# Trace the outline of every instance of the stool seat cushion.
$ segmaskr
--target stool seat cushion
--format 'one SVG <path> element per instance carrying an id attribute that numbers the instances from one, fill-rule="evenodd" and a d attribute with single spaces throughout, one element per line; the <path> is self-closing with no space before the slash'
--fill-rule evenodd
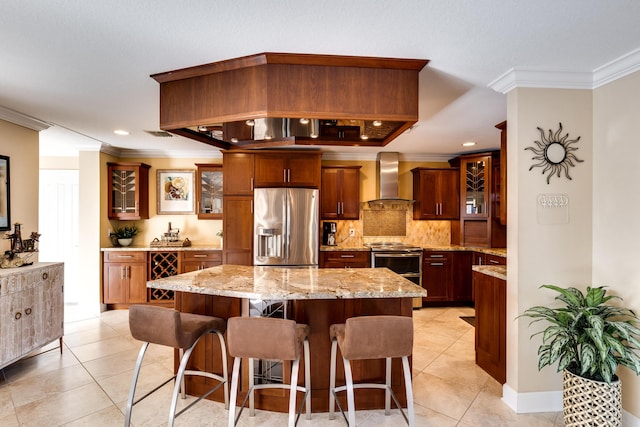
<path id="1" fill-rule="evenodd" d="M 330 339 L 336 339 L 343 357 L 348 360 L 373 359 L 408 356 L 412 354 L 413 340 L 413 321 L 411 317 L 399 316 L 362 316 L 347 319 L 344 324 L 335 324 L 330 326 Z"/>
<path id="2" fill-rule="evenodd" d="M 179 312 L 170 308 L 145 305 L 132 305 L 129 309 L 129 323 L 132 336 L 138 340 L 171 347 L 184 349 L 189 347 L 205 332 L 214 329 L 224 334 L 226 327 L 225 319 L 209 316 Z"/>
<path id="3" fill-rule="evenodd" d="M 234 317 L 229 319 L 227 340 L 229 353 L 232 357 L 254 358 L 266 360 L 297 360 L 301 355 L 304 340 L 308 338 L 310 329 L 308 325 L 298 324 L 292 320 L 275 318 L 255 317 Z"/>

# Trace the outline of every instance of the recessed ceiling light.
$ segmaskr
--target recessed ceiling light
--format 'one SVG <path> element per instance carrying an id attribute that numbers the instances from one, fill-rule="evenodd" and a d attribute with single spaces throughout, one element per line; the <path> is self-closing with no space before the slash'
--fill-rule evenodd
<path id="1" fill-rule="evenodd" d="M 368 136 L 364 134 L 362 134 L 361 136 L 360 134 L 360 139 L 363 140 L 368 140 Z"/>
<path id="2" fill-rule="evenodd" d="M 305 118 L 300 118 L 299 121 L 301 124 L 307 124 L 309 123 L 309 119 Z"/>
<path id="3" fill-rule="evenodd" d="M 114 130 L 114 134 L 125 136 L 129 135 L 131 133 L 125 130 L 117 129 L 119 130 Z"/>
<path id="4" fill-rule="evenodd" d="M 473 142 L 469 141 L 471 142 L 466 142 L 461 145 L 467 147 L 476 145 L 476 142 Z"/>
<path id="5" fill-rule="evenodd" d="M 250 119 L 245 121 L 246 125 L 250 126 L 254 126 L 255 124 L 254 120 Z"/>
<path id="6" fill-rule="evenodd" d="M 373 126 L 378 127 L 382 125 L 382 122 L 378 120 L 374 120 L 373 122 Z"/>
<path id="7" fill-rule="evenodd" d="M 238 141 L 238 138 L 234 137 L 232 137 L 230 141 L 230 142 L 235 143 L 239 142 Z"/>

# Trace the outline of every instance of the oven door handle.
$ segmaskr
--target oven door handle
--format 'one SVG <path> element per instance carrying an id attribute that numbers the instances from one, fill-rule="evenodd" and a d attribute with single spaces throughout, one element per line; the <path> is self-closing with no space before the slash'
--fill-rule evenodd
<path id="1" fill-rule="evenodd" d="M 374 258 L 383 257 L 399 257 L 397 258 L 404 257 L 419 257 L 422 255 L 419 253 L 414 252 L 412 253 L 409 252 L 405 253 L 387 253 L 389 252 L 382 253 L 377 253 L 373 253 Z"/>

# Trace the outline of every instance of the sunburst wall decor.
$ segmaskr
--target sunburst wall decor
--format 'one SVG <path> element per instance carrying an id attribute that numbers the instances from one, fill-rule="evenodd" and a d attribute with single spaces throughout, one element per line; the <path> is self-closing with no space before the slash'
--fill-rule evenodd
<path id="1" fill-rule="evenodd" d="M 562 171 L 569 180 L 573 180 L 569 174 L 569 167 L 575 167 L 574 162 L 584 162 L 575 156 L 574 152 L 579 148 L 571 146 L 580 140 L 580 135 L 575 139 L 570 140 L 568 133 L 561 137 L 563 128 L 561 123 L 559 123 L 559 129 L 554 133 L 550 128 L 547 136 L 541 127 L 536 127 L 540 133 L 540 140 L 533 141 L 537 147 L 526 147 L 525 150 L 530 150 L 536 155 L 531 159 L 538 162 L 529 167 L 529 172 L 535 167 L 544 167 L 542 174 L 548 173 L 547 178 L 548 185 L 552 176 L 561 177 Z"/>

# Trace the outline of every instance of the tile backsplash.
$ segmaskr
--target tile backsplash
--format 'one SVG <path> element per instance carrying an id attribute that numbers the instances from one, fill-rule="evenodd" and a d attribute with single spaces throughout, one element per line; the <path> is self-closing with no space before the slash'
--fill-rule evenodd
<path id="1" fill-rule="evenodd" d="M 405 212 L 399 211 L 387 217 L 383 215 L 368 215 L 378 211 L 370 211 L 364 212 L 361 208 L 360 215 L 361 220 L 343 221 L 337 221 L 336 241 L 339 246 L 348 247 L 360 247 L 366 243 L 383 241 L 402 242 L 420 246 L 446 246 L 450 244 L 451 238 L 451 221 L 413 220 L 413 212 L 409 208 Z M 398 228 L 403 221 L 406 228 L 405 236 L 401 233 Z M 349 229 L 355 229 L 355 236 L 349 237 Z M 382 230 L 390 230 L 390 235 L 383 235 Z M 378 227 L 379 231 L 371 233 L 372 227 Z M 398 216 L 400 212 L 404 213 L 404 221 Z M 386 222 L 391 222 L 390 226 Z"/>

